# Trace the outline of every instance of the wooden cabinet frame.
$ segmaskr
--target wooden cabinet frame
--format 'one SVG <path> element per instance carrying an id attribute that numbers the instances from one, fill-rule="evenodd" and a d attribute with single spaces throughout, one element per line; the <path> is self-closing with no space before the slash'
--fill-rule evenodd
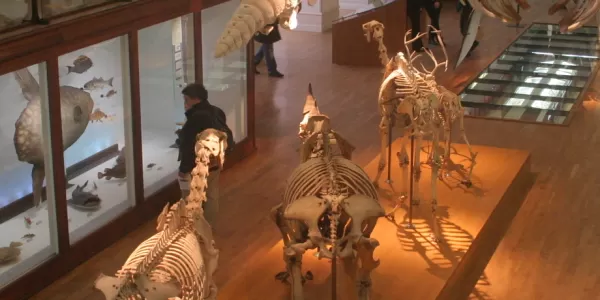
<path id="1" fill-rule="evenodd" d="M 18 279 L 0 291 L 0 299 L 27 299 L 54 281 L 157 215 L 168 201 L 177 201 L 180 193 L 178 183 L 174 181 L 156 193 L 144 200 L 140 106 L 138 40 L 138 30 L 170 20 L 193 12 L 195 65 L 196 80 L 202 83 L 202 27 L 201 10 L 213 6 L 226 2 L 225 0 L 209 0 L 206 4 L 199 0 L 141 0 L 125 5 L 121 5 L 91 14 L 84 11 L 53 20 L 50 25 L 31 25 L 14 29 L 24 33 L 12 37 L 0 36 L 0 74 L 5 74 L 38 63 L 47 62 L 47 74 L 53 162 L 54 166 L 64 166 L 64 152 L 62 144 L 58 56 L 119 36 L 127 35 L 129 44 L 129 65 L 132 107 L 134 167 L 136 206 L 73 245 L 70 246 L 66 202 L 66 181 L 64 168 L 54 168 L 55 195 L 59 253 L 54 257 Z M 254 53 L 253 42 L 247 45 L 247 137 L 238 143 L 233 151 L 227 158 L 226 169 L 255 151 L 255 107 L 254 75 L 251 59 Z"/>

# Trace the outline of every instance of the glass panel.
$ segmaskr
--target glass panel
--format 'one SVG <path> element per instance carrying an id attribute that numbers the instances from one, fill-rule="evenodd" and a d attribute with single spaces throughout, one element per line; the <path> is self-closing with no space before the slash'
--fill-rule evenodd
<path id="1" fill-rule="evenodd" d="M 247 106 L 246 49 L 245 47 L 227 56 L 220 59 L 214 59 L 214 51 L 215 47 L 223 28 L 225 28 L 230 18 L 239 4 L 239 1 L 230 1 L 225 3 L 202 10 L 202 50 L 203 82 L 209 93 L 209 101 L 214 105 L 219 107 L 225 112 L 227 119 L 227 123 L 233 133 L 234 139 L 237 143 L 246 138 L 247 134 Z"/>
<path id="2" fill-rule="evenodd" d="M 11 28 L 20 25 L 27 18 L 29 7 L 29 1 L 17 0 L 2 0 L 0 3 L 0 30 Z"/>
<path id="3" fill-rule="evenodd" d="M 570 34 L 560 34 L 556 25 L 546 24 L 533 24 L 464 90 L 461 95 L 462 102 L 468 115 L 492 118 L 508 119 L 532 122 L 563 124 L 579 100 L 584 88 L 596 70 L 599 53 L 598 48 L 598 32 L 596 27 L 587 27 L 581 28 Z"/>
<path id="4" fill-rule="evenodd" d="M 67 188 L 70 241 L 74 243 L 118 216 L 134 204 L 132 168 L 132 148 L 130 142 L 130 104 L 127 39 L 125 35 L 59 57 L 61 96 L 61 108 L 63 124 L 63 138 L 66 148 L 64 157 L 67 181 L 71 184 Z"/>
<path id="5" fill-rule="evenodd" d="M 144 174 L 144 193 L 146 198 L 175 180 L 179 165 L 175 132 L 185 120 L 183 101 L 181 90 L 188 83 L 195 82 L 194 61 L 193 15 L 190 14 L 143 29 L 138 32 L 140 77 L 141 112 Z"/>
<path id="6" fill-rule="evenodd" d="M 44 18 L 50 18 L 59 15 L 72 12 L 83 9 L 101 5 L 103 4 L 119 2 L 112 0 L 41 0 L 41 7 L 42 13 Z M 130 0 L 128 1 L 119 1 L 122 2 L 133 2 Z"/>
<path id="7" fill-rule="evenodd" d="M 2 96 L 0 103 L 0 262 L 0 289 L 7 285 L 55 255 L 58 251 L 52 171 L 50 139 L 48 104 L 45 63 L 43 63 L 0 76 L 0 92 Z M 35 184 L 35 201 L 33 194 Z"/>

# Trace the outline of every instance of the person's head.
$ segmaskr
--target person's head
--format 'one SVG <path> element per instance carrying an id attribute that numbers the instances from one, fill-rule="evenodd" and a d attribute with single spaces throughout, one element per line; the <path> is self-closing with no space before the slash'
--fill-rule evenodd
<path id="1" fill-rule="evenodd" d="M 208 92 L 202 84 L 196 83 L 190 83 L 182 90 L 182 94 L 184 98 L 184 107 L 186 111 L 190 109 L 193 106 L 203 101 L 207 100 L 208 96 Z"/>

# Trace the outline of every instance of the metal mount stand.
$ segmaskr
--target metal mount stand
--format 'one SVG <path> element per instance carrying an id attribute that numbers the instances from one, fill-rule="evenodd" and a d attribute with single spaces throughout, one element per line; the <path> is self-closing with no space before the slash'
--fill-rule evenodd
<path id="1" fill-rule="evenodd" d="M 392 135 L 392 130 L 393 126 L 392 119 L 391 117 L 390 120 L 388 127 L 388 159 L 387 174 L 387 178 L 386 183 L 390 184 L 394 183 L 393 182 L 391 178 L 391 168 L 392 162 L 391 164 L 392 150 L 392 144 L 393 140 Z"/>
<path id="2" fill-rule="evenodd" d="M 520 28 L 524 28 L 525 26 L 526 25 L 522 25 L 520 22 L 516 24 L 508 24 L 507 27 L 516 28 L 516 29 Z M 519 15 L 520 11 L 520 5 L 517 5 L 517 12 Z"/>
<path id="3" fill-rule="evenodd" d="M 40 17 L 40 16 L 42 12 L 41 8 L 39 4 L 40 0 L 34 0 L 32 1 L 31 2 L 31 19 L 29 20 L 28 21 L 34 24 L 39 25 L 48 25 L 49 21 Z M 27 20 L 23 20 L 23 22 L 27 22 Z"/>
<path id="4" fill-rule="evenodd" d="M 414 139 L 414 135 L 415 134 L 411 135 L 410 152 L 409 175 L 410 176 L 409 183 L 408 205 L 409 205 L 408 218 L 408 223 L 403 226 L 409 229 L 415 229 L 413 222 L 413 208 L 414 186 L 414 168 L 415 150 Z"/>

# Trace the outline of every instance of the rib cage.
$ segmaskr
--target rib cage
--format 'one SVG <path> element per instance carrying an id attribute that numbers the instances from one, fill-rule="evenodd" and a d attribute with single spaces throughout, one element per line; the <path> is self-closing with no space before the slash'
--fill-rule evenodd
<path id="1" fill-rule="evenodd" d="M 331 184 L 327 161 L 323 157 L 311 159 L 300 165 L 293 171 L 288 180 L 284 194 L 283 205 L 284 208 L 296 200 L 305 196 L 316 195 L 323 189 L 328 188 Z M 331 164 L 337 171 L 337 179 L 340 189 L 346 189 L 350 195 L 356 194 L 360 194 L 368 196 L 373 199 L 377 199 L 377 193 L 368 176 L 361 168 L 353 162 L 338 156 L 331 158 Z"/>

